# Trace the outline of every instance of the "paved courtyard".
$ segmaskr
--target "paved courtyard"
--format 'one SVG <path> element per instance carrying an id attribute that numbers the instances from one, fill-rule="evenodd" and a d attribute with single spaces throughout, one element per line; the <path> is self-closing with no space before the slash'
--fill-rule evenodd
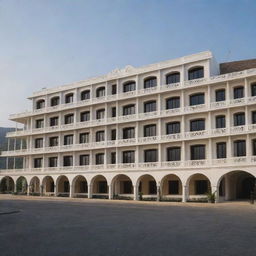
<path id="1" fill-rule="evenodd" d="M 256 205 L 249 205 L 248 203 L 210 204 L 155 203 L 117 202 L 108 202 L 100 200 L 92 200 L 80 199 L 76 200 L 62 199 L 56 199 L 26 200 L 26 198 L 11 196 L 0 196 L 0 256 L 12 255 L 25 256 L 58 255 L 66 256 L 93 255 L 119 255 L 159 255 L 178 256 L 209 255 L 220 256 L 236 255 L 251 256 L 256 255 Z"/>

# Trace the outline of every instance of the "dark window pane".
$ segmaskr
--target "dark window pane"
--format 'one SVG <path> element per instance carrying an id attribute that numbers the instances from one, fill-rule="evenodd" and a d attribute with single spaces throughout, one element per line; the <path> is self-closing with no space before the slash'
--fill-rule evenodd
<path id="1" fill-rule="evenodd" d="M 49 138 L 49 146 L 51 147 L 58 146 L 58 139 L 60 138 L 56 137 L 53 137 Z"/>
<path id="2" fill-rule="evenodd" d="M 254 84 L 251 84 L 251 96 L 256 96 L 256 83 L 252 83 Z"/>
<path id="3" fill-rule="evenodd" d="M 97 131 L 96 134 L 96 142 L 104 141 L 105 139 L 105 132 L 103 131 Z"/>
<path id="4" fill-rule="evenodd" d="M 157 190 L 156 181 L 154 180 L 150 181 L 149 182 L 149 194 L 153 195 L 157 193 Z"/>
<path id="5" fill-rule="evenodd" d="M 99 165 L 104 164 L 104 153 L 98 153 L 100 154 L 96 154 L 96 165 Z"/>
<path id="6" fill-rule="evenodd" d="M 157 85 L 157 78 L 155 77 L 152 77 L 148 78 L 144 80 L 144 88 L 146 89 L 147 88 L 156 87 Z"/>
<path id="7" fill-rule="evenodd" d="M 198 160 L 205 159 L 205 145 L 195 145 L 191 146 L 191 160 Z"/>
<path id="8" fill-rule="evenodd" d="M 217 154 L 216 154 L 218 159 L 221 158 L 226 158 L 226 143 L 224 142 L 219 142 L 221 143 L 217 143 L 216 146 Z"/>
<path id="9" fill-rule="evenodd" d="M 225 89 L 219 89 L 221 90 L 216 90 L 215 94 L 216 98 L 216 100 L 215 98 L 216 102 L 223 101 L 225 101 Z"/>
<path id="10" fill-rule="evenodd" d="M 173 73 L 166 76 L 166 84 L 179 83 L 180 81 L 180 73 L 176 72 L 178 73 Z"/>
<path id="11" fill-rule="evenodd" d="M 105 115 L 105 109 L 99 109 L 101 110 L 97 110 L 96 113 L 96 119 L 104 119 Z"/>
<path id="12" fill-rule="evenodd" d="M 245 113 L 238 113 L 234 114 L 234 126 L 238 126 L 245 125 Z"/>
<path id="13" fill-rule="evenodd" d="M 134 163 L 135 161 L 135 152 L 133 151 L 124 151 L 123 154 L 123 163 Z"/>
<path id="14" fill-rule="evenodd" d="M 200 195 L 205 194 L 208 192 L 208 181 L 206 180 L 196 180 L 195 183 L 195 191 L 196 195 Z"/>
<path id="15" fill-rule="evenodd" d="M 168 194 L 173 195 L 178 195 L 179 193 L 179 181 L 177 180 L 169 180 L 168 183 Z"/>
<path id="16" fill-rule="evenodd" d="M 44 126 L 44 120 L 43 119 L 40 119 L 36 120 L 36 126 L 35 124 L 36 128 L 43 128 Z"/>
<path id="17" fill-rule="evenodd" d="M 180 161 L 181 159 L 181 148 L 179 147 L 169 147 L 171 148 L 167 148 L 167 161 Z"/>
<path id="18" fill-rule="evenodd" d="M 256 155 L 256 140 L 255 138 L 252 142 L 253 151 L 253 155 Z"/>
<path id="19" fill-rule="evenodd" d="M 43 138 L 39 138 L 35 139 L 35 148 L 42 148 L 43 146 Z"/>
<path id="20" fill-rule="evenodd" d="M 173 97 L 166 100 L 166 109 L 171 109 L 180 108 L 180 97 Z"/>
<path id="21" fill-rule="evenodd" d="M 51 106 L 55 106 L 59 105 L 60 101 L 60 99 L 57 95 L 57 97 L 53 97 L 51 100 Z"/>
<path id="22" fill-rule="evenodd" d="M 144 137 L 147 137 L 156 136 L 156 125 L 154 124 L 152 125 L 148 125 L 144 126 Z"/>
<path id="23" fill-rule="evenodd" d="M 190 80 L 202 78 L 204 77 L 204 68 L 202 67 L 196 67 L 198 68 L 193 68 L 189 70 L 188 75 L 188 80 Z"/>
<path id="24" fill-rule="evenodd" d="M 252 124 L 256 124 L 256 111 L 253 111 L 252 114 Z"/>
<path id="25" fill-rule="evenodd" d="M 57 117 L 51 117 L 50 120 L 50 126 L 58 126 L 58 122 L 59 118 Z"/>
<path id="26" fill-rule="evenodd" d="M 42 168 L 43 158 L 35 158 L 34 161 L 34 168 Z"/>
<path id="27" fill-rule="evenodd" d="M 69 145 L 73 144 L 73 135 L 68 135 L 64 136 L 64 145 Z"/>
<path id="28" fill-rule="evenodd" d="M 156 111 L 156 101 L 152 101 L 144 103 L 144 113 L 149 112 Z"/>
<path id="29" fill-rule="evenodd" d="M 135 106 L 133 103 L 132 105 L 128 105 L 123 107 L 123 115 L 128 115 L 135 114 Z"/>
<path id="30" fill-rule="evenodd" d="M 116 117 L 116 107 L 112 107 L 111 111 L 112 109 L 112 117 Z"/>
<path id="31" fill-rule="evenodd" d="M 180 133 L 180 122 L 169 122 L 171 123 L 167 123 L 166 126 L 166 134 L 173 134 Z"/>
<path id="32" fill-rule="evenodd" d="M 135 128 L 133 127 L 127 127 L 129 128 L 124 128 L 123 131 L 123 139 L 126 139 L 135 138 Z"/>
<path id="33" fill-rule="evenodd" d="M 65 115 L 64 120 L 65 124 L 70 124 L 74 122 L 74 114 L 67 114 L 69 115 Z"/>
<path id="34" fill-rule="evenodd" d="M 243 98 L 244 96 L 244 87 L 238 87 L 234 88 L 234 99 Z"/>
<path id="35" fill-rule="evenodd" d="M 116 164 L 116 152 L 111 152 L 111 164 Z"/>
<path id="36" fill-rule="evenodd" d="M 58 165 L 58 158 L 56 157 L 50 157 L 49 160 L 49 167 L 57 167 Z"/>
<path id="37" fill-rule="evenodd" d="M 225 126 L 225 116 L 216 116 L 216 128 L 225 128 L 226 124 Z"/>
<path id="38" fill-rule="evenodd" d="M 45 100 L 40 100 L 36 102 L 36 109 L 41 109 L 45 107 Z"/>
<path id="39" fill-rule="evenodd" d="M 80 121 L 83 122 L 91 120 L 90 119 L 90 112 L 88 111 L 84 111 L 86 112 L 81 112 L 80 117 Z"/>
<path id="40" fill-rule="evenodd" d="M 80 155 L 80 160 L 79 158 L 80 162 L 80 166 L 87 165 L 89 165 L 89 155 Z"/>
<path id="41" fill-rule="evenodd" d="M 96 97 L 101 97 L 105 96 L 105 87 L 101 87 L 97 89 L 96 92 Z"/>
<path id="42" fill-rule="evenodd" d="M 73 157 L 71 156 L 64 156 L 63 159 L 63 165 L 66 166 L 73 166 Z"/>
<path id="43" fill-rule="evenodd" d="M 111 140 L 116 140 L 116 129 L 112 129 L 114 130 L 111 130 Z"/>
<path id="44" fill-rule="evenodd" d="M 194 120 L 190 121 L 190 131 L 196 131 L 205 130 L 205 120 L 203 119 L 196 119 L 198 120 Z"/>
<path id="45" fill-rule="evenodd" d="M 81 133 L 79 136 L 79 143 L 89 143 L 89 133 Z"/>
<path id="46" fill-rule="evenodd" d="M 68 103 L 66 104 L 71 103 L 73 102 L 73 97 L 74 97 L 73 93 L 69 93 L 71 94 L 67 94 L 65 97 L 65 103 Z"/>
<path id="47" fill-rule="evenodd" d="M 239 157 L 246 156 L 246 141 L 244 140 L 237 140 L 239 141 L 235 141 L 234 144 L 234 155 L 235 157 Z"/>
<path id="48" fill-rule="evenodd" d="M 158 161 L 158 157 L 157 152 L 159 152 L 155 149 L 151 149 L 149 150 L 145 150 L 144 153 L 144 162 L 156 162 Z"/>
<path id="49" fill-rule="evenodd" d="M 190 96 L 190 106 L 196 105 L 203 104 L 205 103 L 204 98 L 204 94 L 202 93 L 198 93 L 200 94 L 195 94 Z"/>
<path id="50" fill-rule="evenodd" d="M 123 92 L 127 92 L 136 90 L 136 83 L 133 81 L 132 81 L 125 83 L 123 86 Z"/>
<path id="51" fill-rule="evenodd" d="M 107 181 L 99 181 L 98 183 L 99 189 L 99 193 L 107 193 L 108 190 Z"/>
<path id="52" fill-rule="evenodd" d="M 115 95 L 117 92 L 117 86 L 118 85 L 114 84 L 112 86 L 112 95 Z"/>
<path id="53" fill-rule="evenodd" d="M 86 100 L 90 99 L 90 90 L 84 90 L 86 91 L 82 91 L 81 94 L 81 100 Z"/>

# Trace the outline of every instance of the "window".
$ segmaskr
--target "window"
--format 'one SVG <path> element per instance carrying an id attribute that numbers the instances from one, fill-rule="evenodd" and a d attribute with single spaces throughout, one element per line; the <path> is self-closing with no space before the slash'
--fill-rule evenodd
<path id="1" fill-rule="evenodd" d="M 245 113 L 238 113 L 234 114 L 234 126 L 240 126 L 245 125 Z"/>
<path id="2" fill-rule="evenodd" d="M 64 138 L 64 145 L 69 145 L 73 144 L 73 135 L 65 135 Z"/>
<path id="3" fill-rule="evenodd" d="M 112 129 L 111 132 L 111 140 L 116 140 L 116 129 Z"/>
<path id="4" fill-rule="evenodd" d="M 180 108 L 180 97 L 173 97 L 166 100 L 166 109 L 171 109 Z"/>
<path id="5" fill-rule="evenodd" d="M 136 90 L 136 85 L 135 81 L 130 81 L 123 84 L 123 91 L 124 93 L 127 92 Z"/>
<path id="6" fill-rule="evenodd" d="M 58 123 L 59 117 L 51 117 L 50 120 L 50 126 L 58 126 Z"/>
<path id="7" fill-rule="evenodd" d="M 202 195 L 207 193 L 208 191 L 208 181 L 206 180 L 196 180 L 195 183 L 195 194 L 198 195 Z"/>
<path id="8" fill-rule="evenodd" d="M 181 148 L 179 147 L 169 147 L 171 148 L 167 148 L 167 161 L 180 161 L 181 159 Z"/>
<path id="9" fill-rule="evenodd" d="M 179 181 L 177 180 L 169 180 L 168 183 L 168 194 L 173 195 L 178 195 L 179 193 Z"/>
<path id="10" fill-rule="evenodd" d="M 256 83 L 252 83 L 254 84 L 251 84 L 251 96 L 256 96 Z"/>
<path id="11" fill-rule="evenodd" d="M 96 165 L 99 165 L 104 164 L 104 153 L 100 153 L 96 154 Z"/>
<path id="12" fill-rule="evenodd" d="M 58 96 L 51 98 L 51 106 L 56 106 L 60 104 L 60 97 Z"/>
<path id="13" fill-rule="evenodd" d="M 244 87 L 240 86 L 242 87 L 238 87 L 234 88 L 234 99 L 243 98 L 244 96 Z"/>
<path id="14" fill-rule="evenodd" d="M 80 166 L 81 166 L 89 165 L 89 155 L 87 154 L 85 155 L 80 155 L 79 160 Z"/>
<path id="15" fill-rule="evenodd" d="M 117 93 L 117 86 L 118 85 L 114 84 L 111 86 L 112 90 L 112 95 L 118 94 Z"/>
<path id="16" fill-rule="evenodd" d="M 100 120 L 98 119 L 104 119 L 105 117 L 105 109 L 100 109 L 96 111 L 96 119 Z"/>
<path id="17" fill-rule="evenodd" d="M 74 94 L 72 93 L 70 93 L 66 95 L 65 98 L 65 102 L 66 104 L 74 102 L 73 101 Z"/>
<path id="18" fill-rule="evenodd" d="M 56 157 L 49 157 L 48 162 L 49 160 L 48 165 L 49 163 L 49 167 L 57 167 L 58 165 L 58 158 Z"/>
<path id="19" fill-rule="evenodd" d="M 253 140 L 252 141 L 252 147 L 253 151 L 252 149 L 253 153 L 252 151 L 253 155 L 256 155 L 256 139 L 255 139 Z"/>
<path id="20" fill-rule="evenodd" d="M 204 68 L 202 67 L 194 67 L 196 68 L 191 68 L 188 72 L 188 80 L 190 80 L 202 78 L 204 77 Z"/>
<path id="21" fill-rule="evenodd" d="M 123 163 L 134 163 L 135 161 L 135 152 L 133 151 L 123 151 Z"/>
<path id="22" fill-rule="evenodd" d="M 123 193 L 126 194 L 132 194 L 132 182 L 130 181 L 123 181 Z"/>
<path id="23" fill-rule="evenodd" d="M 180 81 L 180 73 L 178 72 L 174 72 L 176 73 L 173 73 L 166 75 L 166 84 L 179 83 Z"/>
<path id="24" fill-rule="evenodd" d="M 99 193 L 107 193 L 108 190 L 107 181 L 99 181 L 98 183 Z"/>
<path id="25" fill-rule="evenodd" d="M 191 146 L 191 160 L 198 160 L 205 159 L 205 145 L 195 145 Z"/>
<path id="26" fill-rule="evenodd" d="M 252 124 L 256 124 L 256 111 L 252 111 Z"/>
<path id="27" fill-rule="evenodd" d="M 59 138 L 57 137 L 50 137 L 49 140 L 49 146 L 51 147 L 58 146 L 58 142 Z"/>
<path id="28" fill-rule="evenodd" d="M 216 144 L 216 155 L 218 159 L 221 158 L 226 158 L 226 142 L 220 142 Z"/>
<path id="29" fill-rule="evenodd" d="M 81 144 L 85 143 L 89 143 L 89 133 L 88 132 L 86 133 L 80 133 L 79 136 L 79 143 Z"/>
<path id="30" fill-rule="evenodd" d="M 225 116 L 223 115 L 219 115 L 221 116 L 216 116 L 216 126 L 217 130 L 219 128 L 225 128 L 226 127 L 225 120 Z"/>
<path id="31" fill-rule="evenodd" d="M 150 150 L 145 150 L 144 153 L 144 162 L 156 162 L 158 161 L 157 150 L 155 149 L 148 149 Z"/>
<path id="32" fill-rule="evenodd" d="M 123 139 L 126 139 L 135 138 L 135 128 L 133 127 L 126 127 L 128 128 L 124 128 L 123 131 Z"/>
<path id="33" fill-rule="evenodd" d="M 42 148 L 43 146 L 43 138 L 39 138 L 35 139 L 35 148 Z"/>
<path id="34" fill-rule="evenodd" d="M 190 123 L 190 131 L 198 131 L 205 130 L 205 120 L 203 119 L 198 119 L 194 120 L 191 120 Z"/>
<path id="35" fill-rule="evenodd" d="M 135 114 L 135 105 L 133 104 L 129 104 L 131 105 L 127 105 L 123 107 L 123 115 L 130 115 Z"/>
<path id="36" fill-rule="evenodd" d="M 111 112 L 112 116 L 112 117 L 116 117 L 116 107 L 112 107 L 111 111 L 112 113 Z"/>
<path id="37" fill-rule="evenodd" d="M 91 120 L 90 119 L 90 111 L 83 111 L 85 112 L 81 112 L 80 115 L 80 121 L 83 122 Z"/>
<path id="38" fill-rule="evenodd" d="M 116 152 L 111 152 L 111 164 L 116 164 Z"/>
<path id="39" fill-rule="evenodd" d="M 41 99 L 43 100 L 38 100 L 36 103 L 36 109 L 41 109 L 45 107 L 45 100 Z"/>
<path id="40" fill-rule="evenodd" d="M 104 134 L 105 135 L 104 131 L 97 131 L 96 134 L 96 142 L 104 141 L 105 140 L 104 136 L 105 138 Z"/>
<path id="41" fill-rule="evenodd" d="M 64 156 L 63 159 L 63 166 L 73 166 L 73 157 L 71 156 Z"/>
<path id="42" fill-rule="evenodd" d="M 150 102 L 145 102 L 144 105 L 144 113 L 149 112 L 156 111 L 156 101 L 148 101 Z"/>
<path id="43" fill-rule="evenodd" d="M 149 77 L 150 78 L 146 78 L 144 81 L 144 89 L 149 88 L 156 87 L 157 85 L 157 78 L 155 77 Z"/>
<path id="44" fill-rule="evenodd" d="M 97 89 L 96 92 L 96 97 L 104 97 L 105 95 L 105 87 L 101 87 Z"/>
<path id="45" fill-rule="evenodd" d="M 82 91 L 81 94 L 81 101 L 85 100 L 89 100 L 90 98 L 90 90 L 84 90 L 86 91 Z"/>
<path id="46" fill-rule="evenodd" d="M 216 90 L 215 93 L 215 101 L 217 102 L 221 101 L 225 101 L 225 89 L 218 89 L 220 90 Z"/>
<path id="47" fill-rule="evenodd" d="M 34 168 L 42 168 L 43 158 L 35 158 L 34 161 Z"/>
<path id="48" fill-rule="evenodd" d="M 171 123 L 167 123 L 166 126 L 166 134 L 173 134 L 180 133 L 180 122 L 169 122 Z"/>
<path id="49" fill-rule="evenodd" d="M 204 100 L 204 93 L 197 93 L 199 94 L 190 95 L 190 106 L 203 104 L 205 103 Z"/>
<path id="50" fill-rule="evenodd" d="M 44 126 L 44 119 L 39 119 L 35 121 L 35 128 L 43 128 Z"/>
<path id="51" fill-rule="evenodd" d="M 66 124 L 70 124 L 74 122 L 74 114 L 68 114 L 64 116 L 64 123 Z"/>
<path id="52" fill-rule="evenodd" d="M 234 155 L 235 157 L 239 157 L 246 156 L 246 141 L 244 140 L 236 140 L 238 141 L 234 141 Z"/>
<path id="53" fill-rule="evenodd" d="M 150 125 L 148 125 L 144 126 L 144 137 L 147 137 L 156 136 L 156 125 L 154 124 Z"/>
<path id="54" fill-rule="evenodd" d="M 153 181 L 149 181 L 149 194 L 152 194 L 150 195 L 155 194 L 157 193 L 156 183 L 155 180 L 151 180 Z"/>

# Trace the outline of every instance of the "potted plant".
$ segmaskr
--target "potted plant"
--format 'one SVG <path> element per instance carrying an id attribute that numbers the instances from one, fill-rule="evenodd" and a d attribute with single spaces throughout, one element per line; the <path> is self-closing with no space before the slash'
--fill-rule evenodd
<path id="1" fill-rule="evenodd" d="M 209 192 L 206 194 L 208 202 L 211 203 L 215 203 L 216 197 L 216 190 L 215 192 L 211 193 L 213 192 Z"/>
<path id="2" fill-rule="evenodd" d="M 141 192 L 139 192 L 139 200 L 142 201 L 143 197 L 143 193 Z"/>

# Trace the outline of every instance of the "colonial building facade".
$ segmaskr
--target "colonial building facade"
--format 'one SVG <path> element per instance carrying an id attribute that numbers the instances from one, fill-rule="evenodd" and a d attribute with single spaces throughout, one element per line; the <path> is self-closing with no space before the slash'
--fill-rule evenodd
<path id="1" fill-rule="evenodd" d="M 24 125 L 23 129 L 8 133 L 9 145 L 14 142 L 14 146 L 1 154 L 6 160 L 7 170 L 0 170 L 0 191 L 7 192 L 61 196 L 97 198 L 124 198 L 152 200 L 189 201 L 205 199 L 207 193 L 216 193 L 216 201 L 248 199 L 255 183 L 256 168 L 256 64 L 254 60 L 217 64 L 211 52 L 207 51 L 138 68 L 128 66 L 121 70 L 117 69 L 106 75 L 51 89 L 44 89 L 33 94 L 30 98 L 32 102 L 32 111 L 11 115 L 9 119 Z M 23 158 L 23 168 L 16 168 L 14 158 Z"/>

